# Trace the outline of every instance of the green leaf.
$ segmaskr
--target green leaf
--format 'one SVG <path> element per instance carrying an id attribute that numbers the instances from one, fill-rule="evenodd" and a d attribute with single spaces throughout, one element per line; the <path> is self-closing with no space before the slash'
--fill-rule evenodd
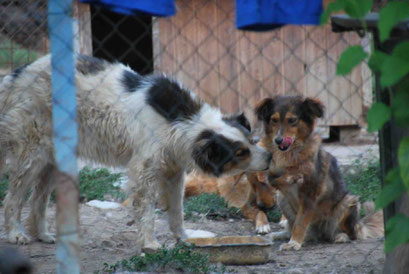
<path id="1" fill-rule="evenodd" d="M 409 83 L 409 79 L 405 81 L 406 85 L 401 86 L 400 84 L 396 94 L 393 98 L 391 108 L 392 106 L 392 111 L 394 119 L 394 120 L 398 125 L 403 126 L 408 125 L 409 123 L 409 88 L 404 87 Z"/>
<path id="2" fill-rule="evenodd" d="M 405 41 L 407 42 L 402 42 L 397 45 L 394 49 L 391 55 L 387 57 L 381 66 L 381 86 L 384 87 L 391 86 L 395 84 L 405 76 L 409 73 L 409 42 Z"/>
<path id="3" fill-rule="evenodd" d="M 385 41 L 389 36 L 391 31 L 396 24 L 400 21 L 406 19 L 409 15 L 409 3 L 407 2 L 392 1 L 388 3 L 385 7 L 382 8 L 379 14 L 378 28 L 380 33 L 380 38 L 381 42 Z"/>
<path id="4" fill-rule="evenodd" d="M 375 204 L 376 210 L 386 207 L 389 204 L 401 196 L 401 195 L 405 190 L 405 188 L 402 182 L 399 171 L 399 168 L 395 167 L 395 168 L 389 171 L 385 179 L 386 183 L 387 183 L 382 189 L 376 198 Z"/>
<path id="5" fill-rule="evenodd" d="M 326 24 L 328 20 L 331 13 L 340 11 L 344 9 L 346 0 L 337 0 L 337 1 L 329 3 L 326 10 L 325 10 L 321 16 L 321 25 L 322 25 Z"/>
<path id="6" fill-rule="evenodd" d="M 337 69 L 336 74 L 339 75 L 345 75 L 351 72 L 353 68 L 363 61 L 368 55 L 363 49 L 361 46 L 357 45 L 353 46 L 351 46 L 344 51 L 341 55 L 337 65 Z"/>
<path id="7" fill-rule="evenodd" d="M 408 191 L 409 189 L 409 137 L 407 137 L 402 140 L 401 141 L 398 151 L 398 161 L 400 168 L 400 174 L 403 181 L 403 183 Z"/>
<path id="8" fill-rule="evenodd" d="M 345 12 L 352 18 L 361 18 L 365 16 L 371 9 L 373 4 L 373 0 L 346 0 L 345 7 Z"/>
<path id="9" fill-rule="evenodd" d="M 382 64 L 385 62 L 386 58 L 388 58 L 388 55 L 383 52 L 379 51 L 375 51 L 371 56 L 368 62 L 368 65 L 372 71 L 381 71 Z"/>
<path id="10" fill-rule="evenodd" d="M 369 109 L 367 117 L 368 126 L 368 130 L 369 132 L 373 132 L 379 130 L 383 127 L 384 123 L 388 121 L 391 117 L 391 111 L 389 107 L 383 103 L 378 102 L 378 103 L 373 104 L 371 108 Z"/>
<path id="11" fill-rule="evenodd" d="M 398 246 L 408 242 L 409 240 L 409 218 L 402 214 L 398 213 L 386 223 L 386 229 L 385 252 L 388 253 Z"/>

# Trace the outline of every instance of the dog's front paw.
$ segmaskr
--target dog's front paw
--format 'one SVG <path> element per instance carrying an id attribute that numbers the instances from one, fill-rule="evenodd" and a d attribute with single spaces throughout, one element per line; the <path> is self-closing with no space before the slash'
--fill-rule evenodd
<path id="1" fill-rule="evenodd" d="M 271 228 L 269 224 L 262 224 L 264 225 L 260 225 L 256 226 L 256 233 L 261 234 L 266 234 L 270 232 L 271 230 Z"/>
<path id="2" fill-rule="evenodd" d="M 30 243 L 32 241 L 30 237 L 24 231 L 18 230 L 13 230 L 9 232 L 8 238 L 9 242 L 15 244 L 25 245 Z"/>
<path id="3" fill-rule="evenodd" d="M 300 184 L 304 183 L 304 176 L 300 174 L 296 174 L 294 175 L 288 175 L 286 179 L 286 182 L 289 184 Z"/>
<path id="4" fill-rule="evenodd" d="M 268 173 L 264 171 L 261 171 L 256 173 L 257 179 L 259 182 L 263 182 L 267 183 L 268 181 L 267 182 Z"/>
<path id="5" fill-rule="evenodd" d="M 48 233 L 44 233 L 40 235 L 39 234 L 38 239 L 41 241 L 45 243 L 49 243 L 50 244 L 55 243 L 55 238 L 52 234 Z"/>
<path id="6" fill-rule="evenodd" d="M 278 223 L 281 228 L 286 229 L 288 228 L 288 220 L 284 218 L 281 218 L 279 223 Z"/>
<path id="7" fill-rule="evenodd" d="M 287 243 L 285 243 L 280 246 L 280 251 L 287 250 L 300 250 L 300 249 L 302 245 L 302 244 L 292 240 L 291 240 Z"/>
<path id="8" fill-rule="evenodd" d="M 190 237 L 187 232 L 183 229 L 180 230 L 176 233 L 174 233 L 174 237 L 178 243 L 183 242 L 185 239 L 190 238 Z"/>
<path id="9" fill-rule="evenodd" d="M 144 245 L 144 247 L 142 249 L 143 252 L 148 253 L 153 253 L 162 247 L 160 243 L 155 240 L 156 241 L 152 241 Z"/>
<path id="10" fill-rule="evenodd" d="M 271 230 L 266 214 L 262 211 L 259 211 L 256 216 L 255 224 L 256 228 L 256 233 L 261 234 L 265 234 L 270 232 Z"/>

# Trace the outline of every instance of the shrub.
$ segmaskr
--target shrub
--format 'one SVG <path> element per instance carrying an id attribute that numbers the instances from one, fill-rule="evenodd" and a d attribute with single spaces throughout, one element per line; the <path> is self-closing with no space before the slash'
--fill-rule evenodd
<path id="1" fill-rule="evenodd" d="M 371 160 L 366 163 L 360 160 L 356 160 L 353 164 L 349 169 L 349 171 L 345 177 L 345 181 L 349 189 L 352 194 L 360 196 L 361 202 L 370 201 L 374 201 L 376 197 L 380 191 L 381 187 L 381 178 L 379 161 Z"/>
<path id="2" fill-rule="evenodd" d="M 122 173 L 111 173 L 107 168 L 95 169 L 92 170 L 85 166 L 79 173 L 79 185 L 80 197 L 81 201 L 87 201 L 96 199 L 103 200 L 108 198 L 112 198 L 120 201 L 124 200 L 125 196 L 120 187 L 114 183 L 118 183 L 122 176 Z"/>
<path id="3" fill-rule="evenodd" d="M 238 219 L 243 218 L 238 208 L 229 207 L 226 201 L 221 197 L 215 194 L 204 193 L 198 196 L 189 198 L 184 204 L 184 208 L 185 216 L 188 219 L 198 215 L 204 215 L 207 217 L 216 219 L 221 218 L 233 218 Z"/>
<path id="4" fill-rule="evenodd" d="M 2 203 L 6 195 L 6 194 L 8 187 L 8 179 L 7 175 L 1 175 L 0 180 L 0 205 L 2 205 Z"/>
<path id="5" fill-rule="evenodd" d="M 186 273 L 224 273 L 225 271 L 224 267 L 218 268 L 217 266 L 210 263 L 207 255 L 200 253 L 194 250 L 193 246 L 189 246 L 185 244 L 180 244 L 171 249 L 164 247 L 152 254 L 146 254 L 143 256 L 133 256 L 127 260 L 125 259 L 114 264 L 110 265 L 108 263 L 104 263 L 104 267 L 101 273 L 114 273 L 117 271 L 128 271 L 135 272 L 139 271 L 161 273 L 177 272 Z"/>
<path id="6" fill-rule="evenodd" d="M 278 223 L 280 221 L 282 214 L 278 206 L 274 206 L 274 207 L 265 211 L 267 216 L 267 218 L 269 222 L 273 222 Z"/>

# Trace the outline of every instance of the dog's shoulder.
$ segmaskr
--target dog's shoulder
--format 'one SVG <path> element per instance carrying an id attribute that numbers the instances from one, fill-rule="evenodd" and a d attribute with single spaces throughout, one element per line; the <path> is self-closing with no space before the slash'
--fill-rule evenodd
<path id="1" fill-rule="evenodd" d="M 312 178 L 305 187 L 300 187 L 300 192 L 301 196 L 305 191 L 305 194 L 310 194 L 315 193 L 311 196 L 315 197 L 315 199 L 329 199 L 335 204 L 343 199 L 349 192 L 338 165 L 337 159 L 330 153 L 323 149 L 324 148 L 320 145 L 318 149 L 314 158 L 313 164 L 314 166 L 313 170 Z"/>

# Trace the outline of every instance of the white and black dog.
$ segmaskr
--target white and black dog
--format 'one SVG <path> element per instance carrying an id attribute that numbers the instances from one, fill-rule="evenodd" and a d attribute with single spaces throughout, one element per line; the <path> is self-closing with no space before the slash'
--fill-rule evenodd
<path id="1" fill-rule="evenodd" d="M 169 214 L 169 226 L 177 240 L 184 237 L 182 208 L 185 171 L 195 168 L 213 176 L 233 175 L 241 172 L 267 170 L 272 155 L 251 141 L 249 124 L 244 115 L 224 117 L 219 110 L 210 106 L 182 87 L 175 81 L 163 76 L 142 76 L 120 63 L 113 63 L 87 56 L 77 56 L 76 61 L 77 113 L 79 139 L 77 155 L 105 165 L 126 167 L 130 183 L 130 191 L 138 232 L 139 246 L 151 249 L 160 247 L 154 236 L 154 209 L 158 198 L 164 198 Z M 52 172 L 57 168 L 54 160 L 50 68 L 50 56 L 45 56 L 33 63 L 18 70 L 3 79 L 0 85 L 0 168 L 4 167 L 5 159 L 9 161 L 9 189 L 5 202 L 5 223 L 9 241 L 13 243 L 25 244 L 31 241 L 31 236 L 45 242 L 54 242 L 54 237 L 48 233 L 45 217 L 49 195 L 53 188 Z M 27 235 L 20 223 L 21 209 L 29 188 L 33 188 Z"/>

